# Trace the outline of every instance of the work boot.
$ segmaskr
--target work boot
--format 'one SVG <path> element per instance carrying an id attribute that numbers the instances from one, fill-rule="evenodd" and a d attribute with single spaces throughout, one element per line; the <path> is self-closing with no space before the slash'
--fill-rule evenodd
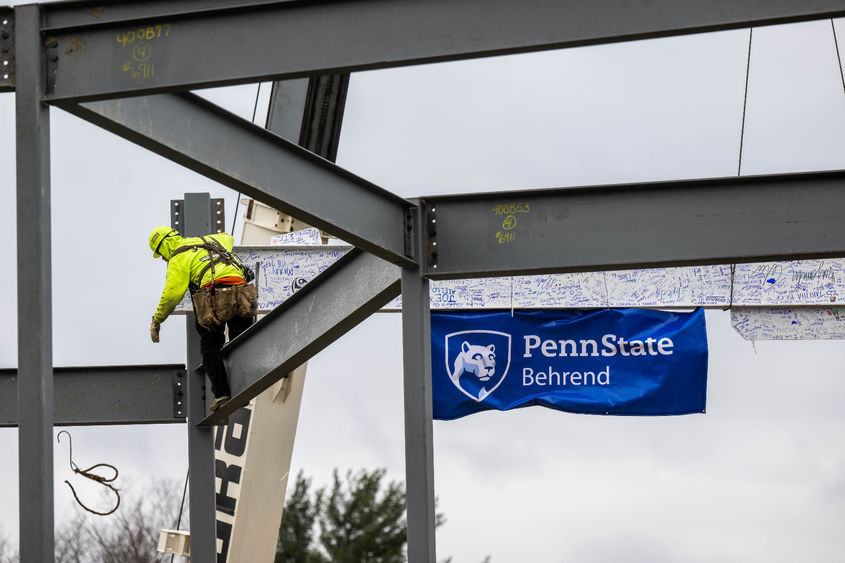
<path id="1" fill-rule="evenodd" d="M 220 407 L 230 400 L 230 396 L 226 395 L 222 395 L 224 396 L 216 397 L 215 400 L 211 404 L 209 408 L 212 413 L 217 411 Z"/>

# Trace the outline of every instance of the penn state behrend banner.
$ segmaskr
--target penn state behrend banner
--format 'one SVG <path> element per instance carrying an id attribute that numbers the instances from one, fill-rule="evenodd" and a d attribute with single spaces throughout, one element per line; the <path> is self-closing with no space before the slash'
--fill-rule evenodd
<path id="1" fill-rule="evenodd" d="M 636 309 L 603 309 L 599 310 L 546 310 L 503 312 L 431 312 L 433 414 L 435 419 L 450 420 L 488 409 L 504 410 L 535 405 L 576 413 L 624 415 L 673 415 L 699 413 L 705 410 L 708 354 L 704 314 L 702 308 L 689 313 Z"/>

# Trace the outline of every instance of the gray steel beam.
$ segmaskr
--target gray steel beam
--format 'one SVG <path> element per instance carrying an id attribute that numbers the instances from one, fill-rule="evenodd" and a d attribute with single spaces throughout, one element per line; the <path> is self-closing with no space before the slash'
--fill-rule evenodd
<path id="1" fill-rule="evenodd" d="M 265 127 L 269 131 L 278 136 L 290 141 L 300 143 L 305 112 L 308 101 L 310 79 L 303 78 L 293 80 L 273 82 Z"/>
<path id="2" fill-rule="evenodd" d="M 99 0 L 85 0 L 73 2 L 60 2 L 44 5 L 45 15 L 44 31 L 48 33 L 52 31 L 99 27 L 117 24 L 130 25 L 136 21 L 146 21 L 152 18 L 166 18 L 192 15 L 198 12 L 208 13 L 241 10 L 249 6 L 267 6 L 290 0 L 148 0 L 141 2 L 133 2 L 115 1 L 109 4 Z"/>
<path id="3" fill-rule="evenodd" d="M 15 79 L 15 45 L 14 22 L 14 11 L 12 8 L 0 7 L 0 93 L 14 91 Z"/>
<path id="4" fill-rule="evenodd" d="M 81 101 L 162 92 L 371 69 L 738 28 L 842 16 L 845 10 L 841 0 L 655 0 L 648 2 L 615 0 L 420 0 L 400 2 L 395 0 L 331 0 L 308 2 L 286 2 L 227 11 L 196 12 L 127 23 L 118 22 L 83 30 L 49 30 L 58 41 L 58 63 L 50 74 L 50 99 Z"/>
<path id="5" fill-rule="evenodd" d="M 260 127 L 238 117 L 194 95 L 163 95 L 99 102 L 80 105 L 69 104 L 61 106 L 72 113 L 210 178 L 332 234 L 398 265 L 411 265 L 415 262 L 405 255 L 403 231 L 405 211 L 411 207 L 409 202 Z"/>
<path id="6" fill-rule="evenodd" d="M 195 326 L 195 315 L 191 312 L 186 319 L 187 355 L 188 376 L 187 380 L 188 450 L 189 464 L 191 555 L 191 560 L 212 562 L 217 560 L 216 533 L 214 438 L 211 428 L 197 426 L 206 415 L 206 388 L 204 374 L 196 370 L 201 364 L 200 338 Z M 201 236 L 213 232 L 210 213 L 211 200 L 208 193 L 186 193 L 184 197 L 183 216 L 183 231 L 187 237 Z"/>
<path id="7" fill-rule="evenodd" d="M 298 145 L 330 161 L 335 163 L 349 80 L 349 74 L 335 74 L 303 79 L 273 82 L 266 124 L 266 129 L 279 136 L 291 141 L 296 141 Z"/>
<path id="8" fill-rule="evenodd" d="M 117 366 L 54 368 L 54 404 L 53 417 L 55 425 L 98 425 L 185 423 L 184 405 L 185 365 L 142 365 L 138 366 Z M 0 374 L 0 427 L 18 426 L 18 409 L 14 390 L 17 384 L 17 369 L 1 369 Z"/>
<path id="9" fill-rule="evenodd" d="M 492 193 L 426 199 L 428 241 L 425 274 L 438 279 L 708 264 L 718 264 L 845 256 L 845 237 L 840 210 L 845 206 L 845 171 L 823 172 L 606 186 Z"/>
<path id="10" fill-rule="evenodd" d="M 361 250 L 353 249 L 223 349 L 232 395 L 231 400 L 203 421 L 204 425 L 221 423 L 226 417 L 322 350 L 398 295 L 400 290 L 400 273 L 397 267 Z"/>
<path id="11" fill-rule="evenodd" d="M 431 370 L 431 348 L 429 280 L 421 276 L 420 268 L 403 268 L 402 273 L 402 321 L 403 345 L 406 485 L 407 503 L 408 563 L 436 563 L 435 535 L 436 513 L 434 487 Z"/>
<path id="12" fill-rule="evenodd" d="M 350 74 L 334 74 L 314 77 L 309 80 L 309 86 L 302 121 L 302 128 L 298 145 L 335 163 L 339 143 L 340 133 L 349 82 Z"/>
<path id="13" fill-rule="evenodd" d="M 18 434 L 20 521 L 20 557 L 22 563 L 52 561 L 54 557 L 53 457 L 52 295 L 51 286 L 51 212 L 49 108 L 42 101 L 44 97 L 44 56 L 40 31 L 41 11 L 38 5 L 19 6 L 15 11 L 16 109 L 18 332 L 18 396 L 19 430 Z"/>

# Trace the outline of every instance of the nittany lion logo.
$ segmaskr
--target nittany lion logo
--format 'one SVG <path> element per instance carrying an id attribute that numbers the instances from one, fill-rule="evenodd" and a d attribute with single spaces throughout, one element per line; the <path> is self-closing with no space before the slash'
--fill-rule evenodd
<path id="1" fill-rule="evenodd" d="M 511 335 L 502 332 L 483 330 L 470 330 L 448 334 L 445 338 L 445 355 L 447 372 L 454 385 L 463 393 L 478 402 L 482 401 L 500 385 L 506 376 L 510 363 Z"/>

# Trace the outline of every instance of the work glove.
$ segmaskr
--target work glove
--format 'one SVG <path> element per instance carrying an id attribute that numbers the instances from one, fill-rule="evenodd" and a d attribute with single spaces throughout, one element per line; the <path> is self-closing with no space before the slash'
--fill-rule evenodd
<path id="1" fill-rule="evenodd" d="M 160 324 L 153 319 L 150 326 L 150 333 L 151 339 L 153 343 L 157 343 L 161 340 L 159 338 Z"/>

